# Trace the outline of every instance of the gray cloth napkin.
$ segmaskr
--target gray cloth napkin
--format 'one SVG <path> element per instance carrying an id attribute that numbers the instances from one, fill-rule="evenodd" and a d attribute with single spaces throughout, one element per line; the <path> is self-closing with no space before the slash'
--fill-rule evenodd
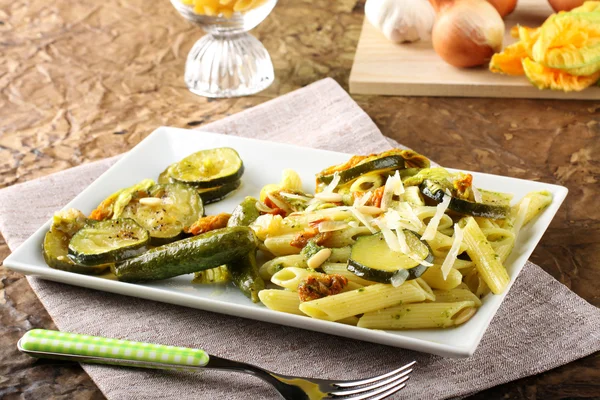
<path id="1" fill-rule="evenodd" d="M 527 263 L 484 337 L 475 355 L 467 359 L 450 359 L 287 327 L 66 285 L 28 277 L 30 284 L 60 329 L 66 331 L 172 345 L 202 348 L 211 354 L 255 364 L 284 374 L 342 379 L 355 379 L 385 372 L 414 359 L 419 362 L 406 389 L 397 394 L 397 398 L 439 399 L 466 395 L 509 381 L 551 369 L 600 350 L 600 311 L 573 293 L 534 264 Z M 370 119 L 332 79 L 326 79 L 272 101 L 203 127 L 207 131 L 264 139 L 344 152 L 363 154 L 387 149 L 398 144 L 385 138 Z M 213 371 L 195 373 L 132 370 L 118 367 L 84 365 L 85 369 L 108 399 L 171 399 L 194 398 L 218 399 L 277 398 L 276 392 L 258 379 L 241 374 Z M 51 216 L 116 161 L 116 157 L 88 164 L 0 191 L 0 229 L 10 248 L 14 249 Z"/>

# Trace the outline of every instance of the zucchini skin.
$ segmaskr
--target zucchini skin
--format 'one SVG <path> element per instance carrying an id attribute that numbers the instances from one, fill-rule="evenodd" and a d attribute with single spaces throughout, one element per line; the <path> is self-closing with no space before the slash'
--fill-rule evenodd
<path id="1" fill-rule="evenodd" d="M 507 217 L 510 211 L 510 207 L 499 205 L 493 205 L 473 202 L 454 197 L 452 197 L 448 206 L 450 210 L 463 214 L 479 217 L 483 217 L 493 219 L 503 219 Z M 427 180 L 419 186 L 423 195 L 439 203 L 440 203 L 447 194 L 442 191 L 444 190 L 431 191 L 427 184 Z"/>
<path id="2" fill-rule="evenodd" d="M 42 249 L 44 259 L 48 266 L 54 269 L 83 274 L 94 275 L 99 275 L 104 273 L 110 266 L 106 264 L 100 265 L 89 266 L 77 264 L 68 257 L 68 245 L 70 238 L 63 232 L 51 228 L 46 234 L 43 242 Z"/>
<path id="3" fill-rule="evenodd" d="M 231 275 L 232 281 L 237 288 L 247 297 L 251 299 L 255 303 L 259 302 L 258 292 L 266 288 L 264 281 L 259 274 L 259 268 L 256 261 L 255 249 L 246 255 L 235 261 L 228 264 L 227 265 Z"/>
<path id="4" fill-rule="evenodd" d="M 256 261 L 256 249 L 253 249 L 241 258 L 230 263 L 227 266 L 231 274 L 232 282 L 239 288 L 241 292 L 255 303 L 259 302 L 258 291 L 265 289 L 265 283 L 259 274 L 259 268 Z M 260 214 L 256 207 L 257 199 L 247 196 L 242 202 L 233 212 L 228 222 L 228 227 L 244 226 L 248 226 L 257 219 Z"/>
<path id="5" fill-rule="evenodd" d="M 256 207 L 257 199 L 248 195 L 233 211 L 227 225 L 230 226 L 248 226 L 254 222 L 260 215 L 260 213 Z"/>
<path id="6" fill-rule="evenodd" d="M 112 269 L 118 280 L 126 282 L 139 282 L 160 280 L 213 268 L 229 263 L 244 256 L 256 248 L 256 239 L 252 230 L 246 227 L 228 227 L 207 232 L 203 234 L 154 248 L 139 256 L 117 265 Z"/>
<path id="7" fill-rule="evenodd" d="M 389 155 L 391 156 L 382 157 L 362 163 L 343 171 L 338 172 L 340 179 L 339 186 L 353 180 L 364 174 L 379 171 L 383 172 L 385 171 L 402 169 L 406 168 L 406 164 L 404 158 L 399 155 Z M 318 182 L 328 184 L 333 180 L 335 174 L 330 174 L 332 175 L 318 176 Z"/>
<path id="8" fill-rule="evenodd" d="M 241 180 L 239 179 L 232 182 L 226 183 L 220 186 L 214 188 L 206 189 L 198 189 L 198 193 L 204 205 L 211 204 L 219 201 L 225 198 L 232 192 L 239 188 L 241 184 Z"/>

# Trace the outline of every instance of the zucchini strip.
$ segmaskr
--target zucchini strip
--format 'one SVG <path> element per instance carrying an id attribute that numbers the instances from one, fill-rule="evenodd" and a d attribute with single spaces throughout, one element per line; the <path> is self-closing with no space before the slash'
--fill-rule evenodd
<path id="1" fill-rule="evenodd" d="M 246 227 L 229 227 L 212 231 L 155 248 L 115 266 L 113 272 L 120 281 L 131 282 L 139 282 L 160 280 L 213 268 L 229 263 L 248 254 L 256 248 L 256 239 L 252 230 Z"/>

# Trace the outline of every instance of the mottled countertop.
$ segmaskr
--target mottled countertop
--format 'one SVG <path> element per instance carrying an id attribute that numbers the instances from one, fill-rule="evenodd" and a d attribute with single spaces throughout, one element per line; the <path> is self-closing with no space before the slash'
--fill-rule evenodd
<path id="1" fill-rule="evenodd" d="M 182 80 L 185 56 L 202 32 L 179 17 L 168 1 L 120 0 L 53 0 L 0 0 L 0 188 L 129 150 L 157 126 L 195 127 L 251 107 L 327 76 L 346 86 L 363 18 L 363 2 L 354 0 L 281 0 L 271 16 L 253 32 L 270 51 L 276 70 L 276 82 L 258 96 L 224 100 L 207 100 L 187 92 Z M 567 185 L 570 194 L 531 259 L 591 304 L 600 306 L 600 195 L 600 102 L 574 101 L 353 96 L 386 135 L 431 157 L 442 165 Z M 81 368 L 35 365 L 28 357 L 18 354 L 15 345 L 23 331 L 35 327 L 54 328 L 53 323 L 22 276 L 0 267 L 0 399 L 100 399 L 104 397 Z M 581 399 L 600 398 L 600 357 L 596 354 L 549 372 L 496 387 L 475 395 L 469 399 Z M 10 252 L 0 236 L 0 261 Z"/>

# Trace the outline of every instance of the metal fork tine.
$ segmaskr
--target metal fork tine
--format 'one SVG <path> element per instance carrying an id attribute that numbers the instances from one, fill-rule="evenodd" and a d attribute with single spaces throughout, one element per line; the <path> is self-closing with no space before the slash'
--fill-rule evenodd
<path id="1" fill-rule="evenodd" d="M 390 391 L 393 393 L 398 390 L 397 388 L 400 386 L 404 387 L 407 384 L 404 382 L 410 378 L 407 375 L 406 379 L 402 379 L 402 382 L 396 382 L 377 389 L 377 390 L 371 392 L 365 393 L 360 394 L 355 396 L 346 397 L 345 400 L 362 400 L 371 399 L 375 396 L 384 394 Z"/>
<path id="2" fill-rule="evenodd" d="M 341 388 L 348 387 L 360 386 L 379 381 L 383 379 L 387 378 L 413 366 L 417 362 L 415 361 L 407 364 L 397 369 L 392 371 L 385 374 L 362 380 L 359 380 L 343 382 L 334 383 L 334 385 Z"/>
<path id="3" fill-rule="evenodd" d="M 404 383 L 400 385 L 391 389 L 390 390 L 379 395 L 375 397 L 370 398 L 367 400 L 381 400 L 403 389 L 406 385 L 406 383 Z"/>
<path id="4" fill-rule="evenodd" d="M 401 374 L 393 376 L 390 378 L 382 381 L 378 381 L 372 385 L 363 386 L 357 389 L 345 390 L 336 391 L 329 393 L 333 395 L 346 396 L 351 395 L 373 390 L 379 387 L 387 385 L 393 382 L 401 383 L 409 379 L 408 375 L 414 370 L 410 369 L 401 372 Z M 398 382 L 401 378 L 405 378 Z"/>

